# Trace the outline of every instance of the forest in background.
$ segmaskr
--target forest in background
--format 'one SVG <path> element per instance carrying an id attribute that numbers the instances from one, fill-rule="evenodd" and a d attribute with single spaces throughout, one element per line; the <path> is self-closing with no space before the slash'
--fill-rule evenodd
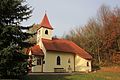
<path id="1" fill-rule="evenodd" d="M 116 64 L 120 64 L 120 32 L 120 8 L 118 7 L 112 8 L 108 7 L 110 6 L 102 5 L 99 9 L 96 16 L 89 19 L 89 21 L 83 26 L 75 27 L 75 28 L 70 30 L 69 33 L 63 35 L 62 38 L 67 39 L 72 41 L 82 48 L 84 49 L 93 56 L 93 65 L 99 65 L 104 66 Z M 39 24 L 34 24 L 33 27 L 28 30 L 28 33 L 36 33 L 36 30 L 39 28 Z M 27 41 L 34 44 L 36 43 L 36 34 L 34 36 L 30 37 Z"/>
<path id="2" fill-rule="evenodd" d="M 89 53 L 93 56 L 93 64 L 104 66 L 106 66 L 116 64 L 120 64 L 120 8 L 118 7 L 112 8 L 108 7 L 110 6 L 102 5 L 99 9 L 97 13 L 97 16 L 90 18 L 86 25 L 85 25 L 81 27 L 77 27 L 74 29 L 73 29 L 68 33 L 63 36 L 66 39 L 70 40 L 74 42 L 78 45 L 83 48 Z"/>

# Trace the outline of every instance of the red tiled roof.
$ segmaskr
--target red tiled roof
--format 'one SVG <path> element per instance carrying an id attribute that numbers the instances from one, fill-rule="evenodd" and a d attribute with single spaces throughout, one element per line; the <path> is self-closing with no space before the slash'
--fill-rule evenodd
<path id="1" fill-rule="evenodd" d="M 34 45 L 31 49 L 32 54 L 35 55 L 44 55 L 44 53 L 43 53 L 42 49 L 40 49 L 39 45 Z"/>
<path id="2" fill-rule="evenodd" d="M 41 23 L 40 24 L 40 29 L 42 27 L 50 29 L 54 30 L 53 29 L 48 19 L 47 14 L 45 14 Z"/>
<path id="3" fill-rule="evenodd" d="M 42 39 L 44 45 L 46 49 L 46 50 L 51 51 L 56 51 L 65 52 L 69 52 L 77 54 L 81 57 L 85 59 L 92 59 L 92 56 L 83 49 L 78 46 L 74 43 L 70 41 L 62 39 L 54 39 L 52 40 Z"/>

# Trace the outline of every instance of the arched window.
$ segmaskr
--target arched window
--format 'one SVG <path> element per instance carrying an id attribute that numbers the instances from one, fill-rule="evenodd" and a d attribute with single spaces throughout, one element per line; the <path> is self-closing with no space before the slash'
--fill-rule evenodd
<path id="1" fill-rule="evenodd" d="M 49 35 L 48 34 L 48 30 L 45 30 L 45 34 Z"/>
<path id="2" fill-rule="evenodd" d="M 60 56 L 58 56 L 57 59 L 57 65 L 60 65 Z"/>
<path id="3" fill-rule="evenodd" d="M 89 66 L 89 62 L 87 62 L 87 66 Z"/>

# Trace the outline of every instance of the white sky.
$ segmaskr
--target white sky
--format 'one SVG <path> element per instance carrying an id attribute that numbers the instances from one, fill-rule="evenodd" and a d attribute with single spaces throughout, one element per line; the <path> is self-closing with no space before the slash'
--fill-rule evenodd
<path id="1" fill-rule="evenodd" d="M 41 21 L 45 13 L 45 9 L 47 12 L 48 17 L 50 21 L 50 22 L 54 29 L 54 31 L 53 35 L 61 36 L 65 33 L 69 32 L 69 30 L 76 27 L 77 26 L 81 26 L 85 24 L 86 22 L 87 24 L 87 22 L 90 17 L 96 16 L 97 11 L 102 4 L 104 4 L 108 6 L 113 7 L 119 6 L 120 8 L 120 0 L 27 0 L 27 3 L 34 8 L 32 15 L 32 16 L 29 20 L 22 23 L 22 25 L 31 25 L 35 23 L 35 24 L 39 24 Z"/>

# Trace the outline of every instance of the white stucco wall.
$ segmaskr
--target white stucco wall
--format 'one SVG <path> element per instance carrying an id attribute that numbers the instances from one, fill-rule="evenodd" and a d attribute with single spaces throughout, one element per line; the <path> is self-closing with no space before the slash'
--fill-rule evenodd
<path id="1" fill-rule="evenodd" d="M 41 65 L 37 65 L 37 57 L 33 56 L 33 60 L 32 58 L 33 62 L 31 63 L 35 66 L 32 67 L 32 72 L 42 72 L 42 64 Z M 42 61 L 40 62 L 42 63 Z"/>
<path id="2" fill-rule="evenodd" d="M 78 72 L 79 71 L 88 72 L 89 71 L 90 73 L 91 69 L 91 61 L 89 60 L 84 59 L 77 55 L 76 54 L 75 59 L 74 58 L 74 54 L 73 53 L 69 53 L 59 52 L 47 51 L 47 53 L 45 55 L 43 60 L 45 61 L 45 64 L 43 64 L 43 72 L 54 72 L 54 68 L 63 68 L 67 71 L 65 72 L 69 72 L 68 68 L 69 66 L 69 64 L 72 70 L 73 72 L 74 70 Z M 32 63 L 37 66 L 33 66 L 32 68 L 32 72 L 42 72 L 42 65 L 37 65 L 37 59 L 35 56 L 33 59 L 34 62 Z M 61 60 L 61 65 L 57 65 L 57 56 L 60 56 Z M 68 61 L 70 58 L 70 63 L 68 63 Z M 89 64 L 89 66 L 87 66 L 87 61 Z M 75 61 L 75 63 L 74 63 L 74 59 Z M 74 64 L 76 65 L 74 67 Z"/>
<path id="3" fill-rule="evenodd" d="M 75 58 L 75 71 L 91 71 L 91 60 L 87 60 L 80 57 L 81 56 L 76 55 Z M 87 61 L 89 64 L 89 66 L 87 66 Z"/>
<path id="4" fill-rule="evenodd" d="M 43 66 L 43 72 L 54 72 L 54 68 L 64 68 L 68 73 L 68 70 L 69 64 L 73 72 L 74 70 L 74 64 L 73 66 L 74 62 L 74 54 L 70 53 L 58 52 L 54 52 L 50 51 L 46 53 L 46 56 L 44 60 L 45 60 L 45 64 Z M 60 56 L 61 60 L 61 65 L 57 65 L 57 56 Z M 70 63 L 68 63 L 68 59 L 70 59 Z"/>
<path id="5" fill-rule="evenodd" d="M 46 28 L 41 27 L 38 31 L 37 34 L 38 32 L 37 36 L 37 40 L 38 42 L 40 38 L 48 39 L 51 40 L 52 38 L 52 34 L 53 30 Z M 48 30 L 48 34 L 45 34 L 45 30 Z"/>
<path id="6" fill-rule="evenodd" d="M 43 45 L 44 53 L 45 51 L 44 58 L 45 64 L 43 64 L 43 72 L 54 72 L 54 68 L 64 68 L 66 71 L 67 73 L 68 71 L 69 64 L 73 72 L 74 70 L 74 63 L 75 65 L 75 71 L 81 71 L 86 72 L 87 71 L 91 71 L 91 60 L 87 60 L 80 57 L 81 56 L 76 55 L 74 59 L 74 54 L 72 53 L 56 52 L 54 51 L 55 52 L 51 51 L 47 51 L 47 54 L 45 49 Z M 42 65 L 37 65 L 37 59 L 35 56 L 33 59 L 33 64 L 37 66 L 33 66 L 32 68 L 32 72 L 41 72 L 42 70 Z M 60 56 L 61 60 L 61 65 L 57 65 L 57 56 Z M 70 59 L 70 63 L 68 63 L 68 59 Z M 89 64 L 89 66 L 87 66 L 87 61 Z M 31 50 L 29 54 L 30 56 L 31 52 Z"/>

